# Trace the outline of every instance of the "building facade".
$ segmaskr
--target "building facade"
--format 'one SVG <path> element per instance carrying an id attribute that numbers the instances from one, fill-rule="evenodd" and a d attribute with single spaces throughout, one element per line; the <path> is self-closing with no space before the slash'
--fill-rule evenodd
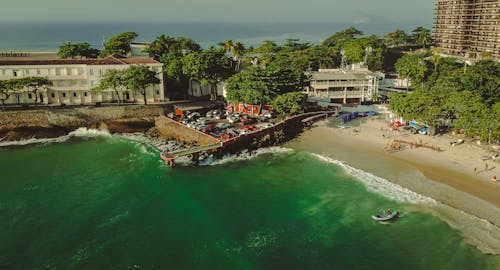
<path id="1" fill-rule="evenodd" d="M 0 60 L 0 80 L 6 80 L 15 78 L 32 77 L 44 77 L 51 81 L 52 85 L 39 91 L 37 99 L 40 104 L 59 104 L 74 105 L 89 104 L 101 102 L 113 102 L 119 100 L 115 92 L 111 89 L 107 89 L 99 92 L 91 91 L 94 87 L 98 86 L 102 77 L 110 69 L 123 70 L 133 65 L 145 65 L 157 73 L 160 83 L 148 88 L 146 92 L 147 101 L 152 103 L 164 101 L 164 89 L 162 71 L 162 64 L 150 58 L 121 58 L 107 57 L 102 59 L 69 59 L 47 60 Z M 12 95 L 6 100 L 6 104 L 31 104 L 35 102 L 35 98 L 32 93 L 25 91 L 21 91 Z M 119 97 L 121 101 L 143 103 L 143 98 L 140 93 L 133 91 L 123 91 Z"/>
<path id="2" fill-rule="evenodd" d="M 349 69 L 320 69 L 319 71 L 307 72 L 311 79 L 310 87 L 307 88 L 305 92 L 310 100 L 321 101 L 340 104 L 359 104 L 365 101 L 371 101 L 373 94 L 378 93 L 379 80 L 383 78 L 385 74 L 370 71 L 366 68 L 359 66 L 354 66 Z"/>
<path id="3" fill-rule="evenodd" d="M 500 0 L 436 0 L 435 5 L 435 12 L 433 30 L 433 38 L 435 46 L 443 49 L 445 54 L 454 55 L 466 58 L 480 59 L 487 55 L 491 55 L 496 61 L 500 61 Z"/>

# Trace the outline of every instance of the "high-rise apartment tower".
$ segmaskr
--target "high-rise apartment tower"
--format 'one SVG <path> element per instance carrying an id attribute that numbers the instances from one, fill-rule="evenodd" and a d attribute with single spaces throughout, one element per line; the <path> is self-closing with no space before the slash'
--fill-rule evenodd
<path id="1" fill-rule="evenodd" d="M 433 38 L 435 47 L 442 48 L 445 54 L 455 55 L 468 58 L 479 59 L 488 56 L 492 56 L 495 60 L 500 61 L 500 0 L 436 0 L 433 33 Z"/>

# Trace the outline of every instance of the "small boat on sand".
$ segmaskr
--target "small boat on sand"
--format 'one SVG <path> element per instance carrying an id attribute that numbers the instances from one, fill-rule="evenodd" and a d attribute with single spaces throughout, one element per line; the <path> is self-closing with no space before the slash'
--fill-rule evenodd
<path id="1" fill-rule="evenodd" d="M 372 215 L 372 218 L 377 221 L 385 221 L 390 220 L 399 216 L 399 212 L 395 211 L 384 211 L 376 215 Z"/>

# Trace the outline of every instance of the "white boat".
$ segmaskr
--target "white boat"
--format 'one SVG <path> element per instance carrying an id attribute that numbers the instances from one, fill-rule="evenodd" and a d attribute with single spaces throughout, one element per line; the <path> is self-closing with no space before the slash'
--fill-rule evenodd
<path id="1" fill-rule="evenodd" d="M 390 220 L 399 216 L 399 212 L 395 211 L 385 212 L 385 211 L 383 212 L 372 216 L 373 219 L 379 221 L 385 221 Z"/>

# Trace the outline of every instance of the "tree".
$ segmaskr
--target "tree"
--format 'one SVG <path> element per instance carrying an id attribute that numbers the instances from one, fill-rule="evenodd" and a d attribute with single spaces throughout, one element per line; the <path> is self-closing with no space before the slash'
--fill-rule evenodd
<path id="1" fill-rule="evenodd" d="M 22 88 L 26 88 L 28 92 L 33 94 L 35 98 L 35 103 L 37 106 L 38 102 L 38 91 L 45 88 L 46 90 L 47 86 L 53 85 L 52 84 L 52 82 L 46 78 L 42 77 L 25 77 L 27 78 L 18 79 L 20 80 L 20 84 Z"/>
<path id="2" fill-rule="evenodd" d="M 422 82 L 427 71 L 427 67 L 424 60 L 422 56 L 417 54 L 406 54 L 398 59 L 395 65 L 397 71 L 400 77 L 405 79 L 409 79 L 414 83 L 418 83 Z"/>
<path id="3" fill-rule="evenodd" d="M 127 88 L 132 91 L 137 91 L 143 96 L 144 102 L 147 106 L 147 90 L 146 92 L 147 87 L 160 83 L 160 79 L 156 78 L 157 74 L 148 67 L 143 65 L 133 65 L 126 69 L 124 73 L 123 78 L 126 83 Z"/>
<path id="4" fill-rule="evenodd" d="M 0 100 L 2 104 L 2 110 L 5 111 L 5 101 L 14 93 L 15 87 L 13 81 L 14 80 L 0 80 Z"/>
<path id="5" fill-rule="evenodd" d="M 396 29 L 395 31 L 387 33 L 386 36 L 387 44 L 390 46 L 398 46 L 405 45 L 408 41 L 409 38 L 405 31 L 401 29 Z"/>
<path id="6" fill-rule="evenodd" d="M 344 44 L 344 43 L 352 40 L 359 36 L 363 35 L 363 32 L 354 27 L 351 27 L 335 33 L 331 36 L 324 40 L 322 44 L 323 46 L 341 48 Z"/>
<path id="7" fill-rule="evenodd" d="M 174 38 L 167 35 L 160 35 L 143 51 L 147 52 L 151 57 L 161 61 L 164 55 L 169 54 L 173 55 L 176 57 L 182 57 L 184 54 L 192 52 L 197 52 L 201 50 L 201 46 L 191 39 L 183 37 Z"/>
<path id="8" fill-rule="evenodd" d="M 246 52 L 246 49 L 242 42 L 236 42 L 233 47 L 233 59 L 236 63 L 235 71 L 238 72 L 241 70 L 241 65 L 243 61 L 243 57 Z"/>
<path id="9" fill-rule="evenodd" d="M 79 55 L 77 45 L 71 43 L 73 42 L 69 41 L 59 46 L 58 55 L 60 57 L 64 59 L 73 58 Z"/>
<path id="10" fill-rule="evenodd" d="M 286 115 L 290 115 L 303 113 L 305 109 L 305 95 L 301 92 L 290 92 L 277 96 L 273 102 L 273 109 L 279 114 L 283 116 Z"/>
<path id="11" fill-rule="evenodd" d="M 431 40 L 431 34 L 430 30 L 423 27 L 418 27 L 412 31 L 411 39 L 414 44 L 425 47 L 430 44 Z"/>
<path id="12" fill-rule="evenodd" d="M 74 44 L 71 42 L 66 42 L 59 47 L 58 56 L 65 59 L 78 57 L 83 58 L 81 57 L 90 58 L 97 58 L 99 54 L 99 50 L 91 47 L 91 45 L 87 42 L 80 43 Z"/>
<path id="13" fill-rule="evenodd" d="M 478 62 L 474 65 L 468 69 L 468 70 L 461 78 L 461 82 L 464 86 L 464 88 L 473 91 L 477 91 L 481 96 L 484 102 L 485 102 L 490 106 L 499 101 L 500 99 L 500 63 L 497 63 L 491 60 L 484 60 Z"/>
<path id="14" fill-rule="evenodd" d="M 125 79 L 125 71 L 113 69 L 109 69 L 104 75 L 101 79 L 100 84 L 91 90 L 94 91 L 103 91 L 107 89 L 111 89 L 114 91 L 118 101 L 118 105 L 120 105 L 121 101 L 120 94 L 127 89 L 127 82 Z"/>
<path id="15" fill-rule="evenodd" d="M 217 83 L 226 79 L 233 74 L 233 70 L 231 67 L 231 59 L 226 56 L 224 49 L 219 49 L 211 48 L 211 49 L 186 55 L 182 60 L 183 66 L 183 73 L 187 75 L 192 79 L 200 81 L 201 85 L 209 85 L 211 94 L 211 99 L 215 100 L 217 95 L 216 88 Z"/>
<path id="16" fill-rule="evenodd" d="M 110 38 L 107 42 L 104 43 L 104 51 L 101 53 L 104 55 L 117 54 L 122 56 L 126 56 L 131 50 L 131 44 L 134 39 L 138 37 L 138 34 L 134 32 L 123 32 L 119 34 Z"/>

